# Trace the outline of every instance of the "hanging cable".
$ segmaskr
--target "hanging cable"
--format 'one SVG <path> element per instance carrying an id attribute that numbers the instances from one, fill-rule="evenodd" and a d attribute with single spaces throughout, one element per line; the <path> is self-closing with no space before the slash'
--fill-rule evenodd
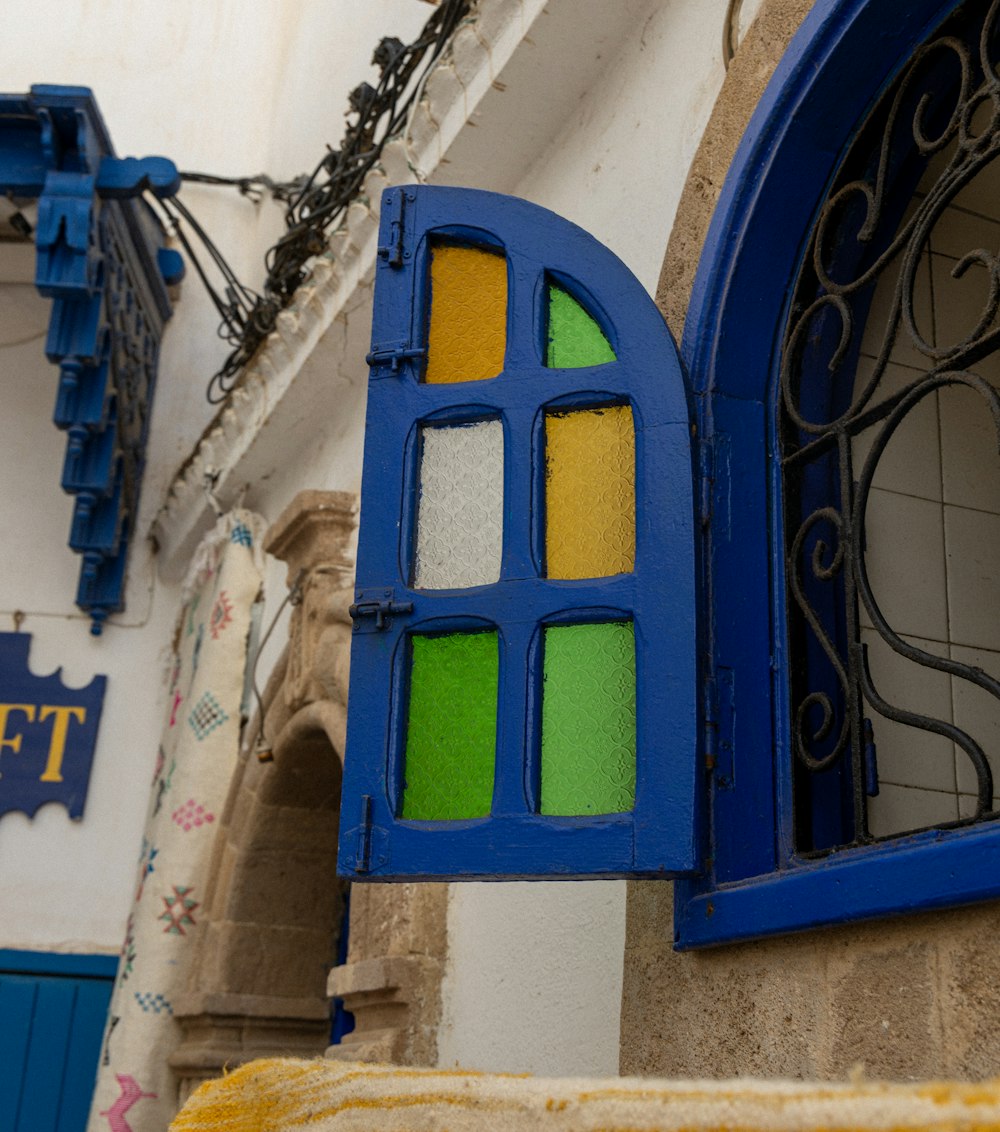
<path id="1" fill-rule="evenodd" d="M 210 238 L 178 196 L 158 202 L 168 220 L 168 226 L 186 251 L 220 318 L 219 336 L 232 347 L 227 359 L 210 380 L 205 396 L 212 405 L 225 400 L 241 373 L 275 325 L 279 312 L 288 306 L 307 276 L 309 262 L 327 248 L 329 235 L 361 191 L 366 176 L 378 162 L 386 142 L 409 129 L 413 111 L 432 68 L 462 22 L 468 17 L 475 0 L 441 0 L 415 41 L 408 45 L 393 37 L 384 37 L 376 47 L 371 61 L 379 68 L 379 84 L 362 83 L 349 94 L 349 125 L 338 149 L 329 148 L 311 173 L 280 183 L 263 174 L 246 177 L 226 177 L 200 172 L 181 173 L 183 182 L 235 187 L 252 201 L 259 201 L 265 193 L 285 203 L 285 232 L 265 255 L 266 278 L 260 293 L 242 284 Z M 194 248 L 197 242 L 222 280 L 220 292 Z"/>

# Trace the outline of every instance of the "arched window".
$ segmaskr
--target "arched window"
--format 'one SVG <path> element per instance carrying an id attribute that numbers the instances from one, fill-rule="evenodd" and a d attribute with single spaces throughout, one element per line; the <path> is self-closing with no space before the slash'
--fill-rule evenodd
<path id="1" fill-rule="evenodd" d="M 737 156 L 705 250 L 684 352 L 696 384 L 712 461 L 715 499 L 707 556 L 718 756 L 710 782 L 712 866 L 706 878 L 678 885 L 678 937 L 682 947 L 1000 895 L 993 863 L 1000 847 L 991 759 L 1000 756 L 1000 479 L 998 471 L 998 270 L 1000 113 L 998 4 L 913 3 L 887 21 L 885 6 L 854 0 L 814 8 L 783 61 Z M 772 599 L 751 609 L 745 598 L 748 574 L 755 578 Z"/>
<path id="2" fill-rule="evenodd" d="M 351 877 L 673 875 L 694 870 L 697 727 L 695 663 L 695 582 L 689 404 L 675 347 L 653 301 L 616 256 L 574 225 L 528 202 L 479 191 L 423 186 L 389 190 L 383 195 L 368 401 L 339 869 Z"/>
<path id="3" fill-rule="evenodd" d="M 991 761 L 1000 749 L 1000 554 L 999 397 L 1000 219 L 992 160 L 1000 151 L 999 0 L 914 0 L 892 15 L 876 0 L 829 0 L 814 6 L 777 70 L 736 155 L 703 252 L 682 344 L 689 396 L 662 321 L 632 277 L 594 239 L 525 202 L 457 189 L 394 189 L 384 198 L 373 338 L 340 869 L 353 877 L 675 875 L 677 945 L 688 947 L 1000 896 L 1000 842 Z"/>

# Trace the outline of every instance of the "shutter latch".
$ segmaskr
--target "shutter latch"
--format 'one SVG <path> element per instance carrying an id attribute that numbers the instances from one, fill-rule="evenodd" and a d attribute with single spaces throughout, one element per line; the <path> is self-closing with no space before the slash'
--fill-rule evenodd
<path id="1" fill-rule="evenodd" d="M 395 602 L 393 589 L 373 589 L 358 591 L 356 602 L 350 606 L 349 612 L 354 622 L 353 629 L 354 633 L 368 633 L 379 632 L 389 627 L 393 615 L 410 613 L 413 609 L 413 602 Z"/>
<path id="2" fill-rule="evenodd" d="M 394 375 L 398 373 L 403 362 L 409 359 L 424 358 L 426 351 L 422 348 L 411 348 L 408 341 L 400 341 L 382 344 L 374 344 L 371 352 L 366 357 L 367 364 L 372 367 L 379 366 L 388 366 Z"/>

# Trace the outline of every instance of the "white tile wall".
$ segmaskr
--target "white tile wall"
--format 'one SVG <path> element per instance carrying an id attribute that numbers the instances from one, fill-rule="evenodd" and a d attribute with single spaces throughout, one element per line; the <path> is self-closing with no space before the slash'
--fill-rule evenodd
<path id="1" fill-rule="evenodd" d="M 1000 460 L 996 430 L 983 397 L 970 389 L 952 385 L 927 398 L 906 420 L 886 449 L 874 478 L 867 519 L 867 564 L 874 593 L 890 624 L 920 649 L 981 668 L 1000 679 Z M 977 779 L 967 754 L 946 738 L 886 720 L 869 708 L 875 731 L 881 792 L 869 801 L 869 826 L 875 835 L 884 836 L 973 815 Z M 1000 248 L 1000 162 L 996 173 L 966 189 L 935 227 L 920 266 L 914 301 L 917 329 L 935 347 L 954 344 L 975 329 L 988 295 L 988 273 L 975 263 L 956 279 L 955 264 L 973 248 Z M 906 661 L 881 640 L 862 609 L 863 636 L 875 685 L 888 702 L 957 725 L 980 743 L 998 780 L 993 806 L 1000 804 L 1000 701 L 973 683 Z M 920 378 L 933 364 L 901 329 L 876 399 L 880 400 Z M 856 383 L 859 391 L 871 376 L 896 280 L 888 277 L 879 285 L 866 329 Z M 972 368 L 1000 388 L 999 351 Z M 855 438 L 855 478 L 871 445 L 874 429 Z"/>

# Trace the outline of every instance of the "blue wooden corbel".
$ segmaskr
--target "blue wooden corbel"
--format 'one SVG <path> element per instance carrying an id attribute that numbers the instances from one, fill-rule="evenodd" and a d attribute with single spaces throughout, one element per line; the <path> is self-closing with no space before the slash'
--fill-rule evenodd
<path id="1" fill-rule="evenodd" d="M 60 367 L 53 422 L 68 435 L 60 485 L 76 498 L 68 545 L 83 557 L 76 603 L 92 617 L 92 632 L 98 635 L 107 616 L 124 608 L 124 583 L 129 539 L 137 514 L 161 337 L 171 309 L 167 288 L 184 276 L 180 254 L 164 246 L 164 232 L 141 197 L 147 191 L 162 199 L 176 194 L 181 184 L 175 164 L 164 157 L 117 158 L 91 90 L 81 87 L 33 86 L 27 96 L 0 96 L 0 190 L 16 199 L 38 198 L 35 286 L 54 302 L 45 346 L 48 359 Z"/>

